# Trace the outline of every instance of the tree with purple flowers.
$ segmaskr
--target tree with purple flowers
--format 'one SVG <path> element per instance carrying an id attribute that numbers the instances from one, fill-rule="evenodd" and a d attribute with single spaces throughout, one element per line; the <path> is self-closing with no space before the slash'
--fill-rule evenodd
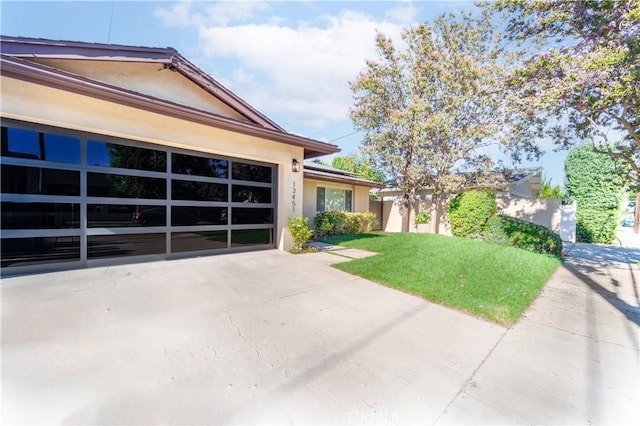
<path id="1" fill-rule="evenodd" d="M 536 1 L 514 0 L 499 0 L 494 3 L 487 3 L 486 7 L 497 12 L 506 22 L 506 37 L 527 51 L 540 53 L 525 55 L 526 59 L 511 74 L 506 81 L 513 94 L 509 98 L 513 110 L 521 112 L 512 129 L 512 146 L 524 145 L 544 137 L 551 137 L 560 148 L 567 148 L 579 142 L 589 141 L 596 151 L 627 163 L 627 179 L 633 186 L 640 187 L 640 0 L 586 0 L 578 1 L 556 0 Z"/>
<path id="2" fill-rule="evenodd" d="M 402 36 L 404 47 L 399 48 L 386 36 L 378 34 L 375 41 L 380 59 L 367 61 L 365 68 L 351 84 L 354 100 L 350 115 L 355 127 L 363 132 L 362 150 L 395 184 L 402 193 L 403 229 L 408 232 L 410 212 L 416 200 L 417 190 L 430 187 L 436 233 L 443 210 L 442 195 L 448 192 L 455 192 L 461 188 L 460 175 L 455 171 L 488 169 L 492 161 L 480 150 L 500 132 L 504 125 L 502 84 L 504 80 L 503 69 L 500 63 L 499 34 L 495 34 L 489 18 L 439 16 L 432 25 L 422 24 L 405 29 Z"/>

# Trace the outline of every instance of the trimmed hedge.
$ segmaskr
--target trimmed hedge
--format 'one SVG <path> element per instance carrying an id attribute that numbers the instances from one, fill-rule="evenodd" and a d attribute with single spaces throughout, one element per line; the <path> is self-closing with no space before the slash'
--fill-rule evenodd
<path id="1" fill-rule="evenodd" d="M 314 218 L 315 231 L 317 236 L 353 234 L 370 232 L 373 228 L 375 218 L 374 214 L 370 212 L 362 213 L 356 213 L 332 211 L 325 211 L 317 214 Z"/>
<path id="2" fill-rule="evenodd" d="M 484 234 L 481 239 L 485 241 L 501 245 L 512 246 L 526 250 L 535 252 L 552 254 L 558 256 L 561 254 L 563 246 L 561 238 L 556 234 L 547 228 L 533 223 L 510 217 L 496 215 L 489 219 L 484 230 Z"/>
<path id="3" fill-rule="evenodd" d="M 573 148 L 569 153 L 565 161 L 566 185 L 569 196 L 577 202 L 577 220 L 576 237 L 578 242 L 611 244 L 615 238 L 615 233 L 621 213 L 620 207 L 624 201 L 627 185 L 626 175 L 627 167 L 624 163 L 607 155 L 595 151 L 591 145 L 583 145 Z"/>
<path id="4" fill-rule="evenodd" d="M 469 190 L 457 195 L 449 204 L 449 213 L 448 218 L 451 225 L 451 231 L 454 236 L 470 238 L 478 238 L 482 236 L 485 225 L 490 218 L 495 215 L 497 209 L 495 196 L 490 190 Z"/>
<path id="5" fill-rule="evenodd" d="M 608 244 L 615 240 L 617 227 L 621 216 L 619 210 L 609 209 L 597 209 L 584 206 L 577 209 L 576 217 L 577 221 L 576 228 L 576 237 L 578 242 L 588 242 Z"/>

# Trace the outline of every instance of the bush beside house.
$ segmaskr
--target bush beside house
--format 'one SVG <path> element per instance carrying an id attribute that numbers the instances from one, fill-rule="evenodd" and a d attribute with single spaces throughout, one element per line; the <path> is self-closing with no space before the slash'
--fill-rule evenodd
<path id="1" fill-rule="evenodd" d="M 457 195 L 450 204 L 449 211 L 449 219 L 454 236 L 479 239 L 492 243 L 520 248 L 525 250 L 556 255 L 560 255 L 563 247 L 561 238 L 546 227 L 511 217 L 496 215 L 496 203 L 495 196 L 491 191 L 481 190 L 470 190 Z"/>
<path id="2" fill-rule="evenodd" d="M 478 238 L 482 236 L 485 225 L 490 218 L 495 215 L 497 208 L 495 195 L 490 190 L 469 190 L 456 195 L 450 203 L 449 208 L 449 221 L 451 225 L 451 231 L 454 236 L 470 238 Z"/>
<path id="3" fill-rule="evenodd" d="M 374 214 L 370 212 L 362 213 L 356 213 L 332 211 L 325 211 L 317 214 L 314 218 L 315 231 L 317 236 L 352 234 L 370 232 L 373 228 L 375 218 Z"/>
<path id="4" fill-rule="evenodd" d="M 289 231 L 292 237 L 293 242 L 293 246 L 290 252 L 297 253 L 302 251 L 306 242 L 313 236 L 313 231 L 309 227 L 307 222 L 307 218 L 300 216 L 290 217 L 287 223 Z"/>

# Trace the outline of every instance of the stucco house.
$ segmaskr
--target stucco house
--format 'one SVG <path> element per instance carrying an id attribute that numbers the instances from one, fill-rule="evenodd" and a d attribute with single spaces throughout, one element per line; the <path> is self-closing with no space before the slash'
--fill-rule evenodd
<path id="1" fill-rule="evenodd" d="M 560 234 L 562 199 L 539 199 L 542 177 L 542 170 L 538 168 L 511 169 L 497 174 L 493 177 L 492 181 L 503 188 L 496 191 L 496 200 L 499 214 L 518 218 L 542 225 Z M 381 230 L 389 232 L 400 232 L 403 228 L 403 217 L 400 206 L 401 192 L 392 184 L 386 188 L 376 191 L 376 201 L 371 202 L 370 207 L 371 211 L 375 213 Z M 427 188 L 418 191 L 418 201 L 411 213 L 409 231 L 414 232 L 435 232 L 435 216 L 432 211 L 431 201 L 431 190 Z M 424 211 L 431 214 L 431 223 L 416 225 L 414 221 L 416 213 Z M 450 230 L 447 222 L 443 221 L 440 225 L 440 233 L 450 234 Z M 442 211 L 440 216 L 445 218 Z"/>
<path id="2" fill-rule="evenodd" d="M 345 202 L 345 209 L 368 211 L 362 184 L 331 172 L 302 168 L 304 160 L 339 152 L 335 145 L 291 134 L 196 67 L 172 48 L 153 48 L 1 36 L 1 129 L 2 274 L 10 274 L 261 249 L 289 249 L 290 237 L 286 228 L 287 217 L 314 212 L 321 186 L 329 203 L 341 192 L 351 191 L 351 199 Z"/>
<path id="3" fill-rule="evenodd" d="M 386 187 L 384 184 L 364 179 L 352 173 L 315 163 L 304 163 L 304 190 L 303 215 L 311 220 L 317 213 L 325 211 L 368 212 L 370 207 L 370 191 L 375 189 L 379 190 Z"/>

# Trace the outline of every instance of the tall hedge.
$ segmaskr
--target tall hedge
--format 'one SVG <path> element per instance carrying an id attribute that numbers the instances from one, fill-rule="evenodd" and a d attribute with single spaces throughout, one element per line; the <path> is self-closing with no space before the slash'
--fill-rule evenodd
<path id="1" fill-rule="evenodd" d="M 584 145 L 571 149 L 565 161 L 566 187 L 569 197 L 577 203 L 577 218 L 576 236 L 578 242 L 600 243 L 609 244 L 615 239 L 615 235 L 621 213 L 621 207 L 626 190 L 625 165 L 609 156 L 595 152 L 591 145 Z"/>
<path id="2" fill-rule="evenodd" d="M 474 238 L 478 238 L 482 236 L 486 224 L 491 217 L 495 214 L 497 209 L 495 196 L 490 190 L 469 190 L 457 195 L 449 204 L 449 213 L 448 218 L 451 225 L 452 234 L 459 237 Z"/>

